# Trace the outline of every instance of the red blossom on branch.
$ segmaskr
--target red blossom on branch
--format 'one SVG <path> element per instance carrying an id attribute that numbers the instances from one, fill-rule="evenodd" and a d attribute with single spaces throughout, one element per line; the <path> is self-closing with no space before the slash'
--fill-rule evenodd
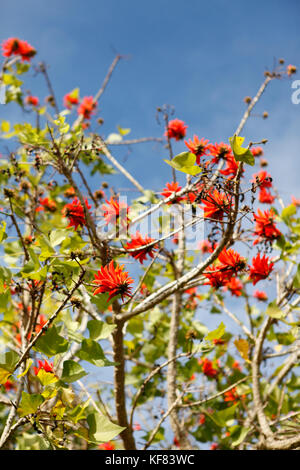
<path id="1" fill-rule="evenodd" d="M 267 278 L 272 271 L 273 269 L 274 264 L 273 262 L 269 262 L 269 258 L 264 255 L 262 258 L 259 252 L 256 257 L 253 257 L 252 264 L 250 268 L 249 280 L 251 280 L 254 286 L 258 281 L 259 281 Z"/>
<path id="2" fill-rule="evenodd" d="M 169 139 L 173 138 L 178 141 L 184 138 L 186 134 L 187 125 L 185 125 L 184 121 L 178 119 L 174 119 L 174 120 L 169 121 L 168 126 L 165 132 L 165 136 L 169 138 Z"/>
<path id="3" fill-rule="evenodd" d="M 37 374 L 38 376 L 38 372 L 42 369 L 46 371 L 44 372 L 49 372 L 53 373 L 53 363 L 48 363 L 47 359 L 46 361 L 45 359 L 44 362 L 40 360 L 38 360 L 38 367 L 33 367 L 36 376 Z"/>
<path id="4" fill-rule="evenodd" d="M 204 218 L 211 218 L 219 221 L 223 221 L 224 212 L 228 212 L 230 204 L 228 198 L 225 193 L 221 193 L 215 189 L 211 193 L 207 194 L 206 199 L 202 201 L 204 205 L 202 208 L 204 211 Z"/>
<path id="5" fill-rule="evenodd" d="M 98 272 L 95 276 L 94 284 L 100 286 L 95 289 L 94 294 L 95 295 L 102 293 L 109 293 L 108 301 L 115 296 L 120 295 L 123 302 L 125 296 L 130 297 L 132 287 L 128 286 L 133 283 L 133 279 L 129 277 L 128 272 L 123 271 L 124 265 L 118 265 L 114 266 L 113 259 L 108 265 L 102 266 Z"/>
<path id="6" fill-rule="evenodd" d="M 170 197 L 171 195 L 175 196 L 176 192 L 179 192 L 182 188 L 183 187 L 179 186 L 178 182 L 174 182 L 170 183 L 166 183 L 166 186 L 160 194 L 166 198 Z M 168 202 L 168 205 L 172 204 L 176 204 L 185 199 L 184 197 L 177 197 L 172 201 Z"/>
<path id="7" fill-rule="evenodd" d="M 260 301 L 267 301 L 268 299 L 268 298 L 267 294 L 263 291 L 256 290 L 253 294 L 253 297 L 259 300 Z"/>
<path id="8" fill-rule="evenodd" d="M 19 39 L 17 38 L 10 38 L 5 41 L 2 42 L 2 53 L 4 57 L 10 57 L 13 55 L 20 55 L 22 59 L 22 61 L 28 61 L 36 54 L 36 50 L 27 42 Z"/>
<path id="9" fill-rule="evenodd" d="M 82 100 L 77 110 L 78 114 L 82 116 L 85 119 L 91 119 L 92 113 L 93 115 L 97 106 L 97 102 L 95 102 L 93 97 L 91 96 L 87 96 L 82 99 Z"/>
<path id="10" fill-rule="evenodd" d="M 103 212 L 103 216 L 107 224 L 111 223 L 115 224 L 120 222 L 123 227 L 127 226 L 130 220 L 128 216 L 129 208 L 126 203 L 118 200 L 112 197 L 111 197 L 109 201 L 105 199 L 106 203 L 102 205 L 101 208 Z"/>
<path id="11" fill-rule="evenodd" d="M 79 226 L 82 227 L 86 225 L 86 222 L 84 210 L 84 209 L 79 199 L 76 196 L 71 203 L 66 204 L 62 210 L 63 215 L 69 219 L 69 224 L 67 228 L 73 227 L 76 231 Z M 86 198 L 85 203 L 87 210 L 91 209 L 92 205 L 89 205 L 88 201 Z"/>
<path id="12" fill-rule="evenodd" d="M 131 236 L 131 241 L 127 243 L 124 247 L 127 250 L 131 250 L 137 248 L 139 249 L 137 251 L 129 252 L 128 254 L 138 260 L 142 265 L 145 259 L 146 260 L 148 254 L 152 259 L 154 256 L 154 252 L 156 248 L 157 250 L 158 245 L 151 245 L 151 246 L 144 249 L 142 249 L 142 247 L 148 245 L 153 242 L 154 242 L 154 239 L 147 236 L 143 239 L 140 233 L 137 230 L 136 235 Z"/>
<path id="13" fill-rule="evenodd" d="M 39 105 L 39 101 L 38 97 L 30 95 L 25 98 L 25 103 L 28 105 L 32 105 L 30 106 L 37 107 Z"/>
<path id="14" fill-rule="evenodd" d="M 253 243 L 253 246 L 263 241 L 272 241 L 276 239 L 281 236 L 281 232 L 276 228 L 274 220 L 275 214 L 272 208 L 269 212 L 269 210 L 262 212 L 259 208 L 256 215 L 254 213 L 254 219 L 256 223 L 255 225 L 254 234 L 258 237 Z"/>
<path id="15" fill-rule="evenodd" d="M 191 153 L 195 154 L 197 158 L 196 157 L 196 162 L 198 166 L 200 163 L 200 157 L 204 155 L 207 155 L 207 153 L 210 149 L 210 145 L 208 144 L 209 140 L 205 140 L 204 138 L 199 139 L 197 135 L 193 135 L 193 140 L 189 139 L 188 141 L 184 141 L 185 145 L 187 146 Z"/>

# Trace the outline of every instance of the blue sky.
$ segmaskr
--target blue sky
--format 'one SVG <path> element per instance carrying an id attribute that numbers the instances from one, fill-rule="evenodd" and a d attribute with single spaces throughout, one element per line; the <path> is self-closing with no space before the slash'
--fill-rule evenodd
<path id="1" fill-rule="evenodd" d="M 2 2 L 0 18 L 1 40 L 14 36 L 27 40 L 39 51 L 35 60 L 45 60 L 49 66 L 49 73 L 60 105 L 64 94 L 76 87 L 80 87 L 81 96 L 96 94 L 116 53 L 124 54 L 128 58 L 121 62 L 99 104 L 99 115 L 105 120 L 101 132 L 105 135 L 116 131 L 116 125 L 132 128 L 131 137 L 162 136 L 163 129 L 156 122 L 156 107 L 167 103 L 175 106 L 175 116 L 183 120 L 189 125 L 187 137 L 192 137 L 194 133 L 213 141 L 227 141 L 237 127 L 245 108 L 243 98 L 247 95 L 254 96 L 263 79 L 264 70 L 272 68 L 274 59 L 285 58 L 287 64 L 293 64 L 300 68 L 299 0 L 209 0 L 154 0 L 150 1 L 136 0 L 76 0 L 50 1 L 26 0 L 26 2 Z M 268 120 L 252 117 L 243 133 L 247 140 L 258 141 L 265 137 L 269 142 L 265 148 L 265 155 L 270 163 L 269 170 L 286 203 L 291 193 L 299 198 L 300 106 L 291 103 L 291 80 L 273 81 L 254 113 L 262 113 L 265 109 L 269 114 Z M 131 147 L 131 153 L 126 147 L 113 148 L 113 153 L 145 187 L 159 191 L 171 177 L 170 167 L 162 161 L 168 155 L 161 145 L 150 143 Z M 30 71 L 29 84 L 32 92 L 42 100 L 49 93 L 41 77 L 34 78 Z M 28 119 L 12 104 L 0 107 L 0 119 Z M 127 188 L 131 185 L 121 176 L 104 178 L 118 188 Z M 174 150 L 177 154 L 185 149 L 183 142 L 174 144 Z M 93 189 L 98 189 L 103 178 L 97 177 L 91 183 Z"/>
<path id="2" fill-rule="evenodd" d="M 233 134 L 244 110 L 243 98 L 247 95 L 254 96 L 261 82 L 266 68 L 272 68 L 274 58 L 284 57 L 287 62 L 300 66 L 299 54 L 300 48 L 299 22 L 300 6 L 298 0 L 230 1 L 220 0 L 204 1 L 154 0 L 150 2 L 134 0 L 126 2 L 119 0 L 89 0 L 85 2 L 74 0 L 44 2 L 31 0 L 24 2 L 5 2 L 2 6 L 0 22 L 2 39 L 15 36 L 28 40 L 39 51 L 36 60 L 46 60 L 56 94 L 60 102 L 65 93 L 79 85 L 82 96 L 94 94 L 98 89 L 116 52 L 126 55 L 128 59 L 121 62 L 99 104 L 99 115 L 104 118 L 103 135 L 115 132 L 117 124 L 132 129 L 131 137 L 160 136 L 162 132 L 155 119 L 157 106 L 167 103 L 175 105 L 175 116 L 188 123 L 188 138 L 196 133 L 213 141 L 225 141 Z M 256 112 L 269 111 L 268 121 L 253 117 L 244 132 L 245 137 L 257 141 L 264 137 L 269 140 L 265 154 L 271 163 L 269 169 L 277 186 L 287 198 L 292 191 L 298 197 L 300 106 L 291 103 L 291 81 L 283 80 L 271 84 Z M 114 149 L 114 153 L 145 186 L 159 190 L 170 178 L 170 169 L 163 162 L 166 153 L 160 145 L 147 144 L 131 147 L 131 153 L 125 148 Z M 40 76 L 33 81 L 31 90 L 42 99 L 48 93 Z M 19 114 L 11 104 L 7 109 L 0 109 L 0 117 L 15 119 Z M 128 183 L 121 177 L 114 183 L 122 187 L 129 187 Z M 185 149 L 183 142 L 175 145 L 175 152 Z"/>

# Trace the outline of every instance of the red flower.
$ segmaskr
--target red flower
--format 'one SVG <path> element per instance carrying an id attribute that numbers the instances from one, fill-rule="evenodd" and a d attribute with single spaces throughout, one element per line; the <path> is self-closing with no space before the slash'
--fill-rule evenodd
<path id="1" fill-rule="evenodd" d="M 289 76 L 290 76 L 296 73 L 297 71 L 297 70 L 296 66 L 289 64 L 291 65 L 288 65 L 286 69 L 288 77 Z"/>
<path id="2" fill-rule="evenodd" d="M 241 369 L 240 363 L 236 360 L 235 360 L 232 365 L 232 368 L 236 370 L 241 371 L 242 367 Z"/>
<path id="3" fill-rule="evenodd" d="M 254 233 L 258 238 L 254 241 L 254 245 L 263 241 L 271 241 L 276 239 L 281 236 L 281 232 L 277 229 L 274 222 L 274 218 L 275 214 L 273 210 L 263 212 L 258 208 L 258 213 L 254 215 L 254 219 L 256 223 Z"/>
<path id="4" fill-rule="evenodd" d="M 245 258 L 241 257 L 241 255 L 232 249 L 228 249 L 224 248 L 220 254 L 218 258 L 218 262 L 219 262 L 218 268 L 228 272 L 231 276 L 231 274 L 236 274 L 241 270 L 243 270 L 246 266 L 246 262 Z"/>
<path id="5" fill-rule="evenodd" d="M 204 413 L 201 413 L 199 416 L 199 425 L 203 425 L 205 423 L 206 419 L 206 417 Z"/>
<path id="6" fill-rule="evenodd" d="M 74 198 L 76 195 L 75 189 L 72 187 L 68 188 L 64 191 L 64 196 L 67 198 Z"/>
<path id="7" fill-rule="evenodd" d="M 107 205 L 103 204 L 102 206 L 103 216 L 107 224 L 111 223 L 115 224 L 120 221 L 123 227 L 127 226 L 129 222 L 128 211 L 129 213 L 129 208 L 125 202 L 120 202 L 112 197 L 111 196 L 110 201 L 106 200 Z"/>
<path id="8" fill-rule="evenodd" d="M 84 119 L 90 119 L 92 114 L 94 114 L 94 112 L 97 106 L 97 102 L 95 102 L 93 97 L 91 96 L 87 96 L 83 98 L 77 110 L 78 114 L 83 116 Z"/>
<path id="9" fill-rule="evenodd" d="M 202 366 L 202 370 L 205 375 L 209 377 L 214 378 L 217 376 L 218 372 L 218 370 L 213 368 L 212 360 L 211 362 L 210 360 L 206 358 L 203 360 L 200 359 L 199 364 L 203 365 Z"/>
<path id="10" fill-rule="evenodd" d="M 36 212 L 39 212 L 44 210 L 50 212 L 55 212 L 57 208 L 56 202 L 47 198 L 43 198 L 45 199 L 40 198 L 39 201 L 41 205 L 36 208 Z"/>
<path id="11" fill-rule="evenodd" d="M 180 443 L 176 437 L 174 437 L 173 442 L 173 443 L 176 447 L 180 448 Z"/>
<path id="12" fill-rule="evenodd" d="M 218 445 L 217 443 L 212 443 L 210 447 L 210 450 L 217 450 L 219 446 Z"/>
<path id="13" fill-rule="evenodd" d="M 227 144 L 226 144 L 222 142 L 220 143 L 215 143 L 215 145 L 211 144 L 209 147 L 210 153 L 214 158 L 211 161 L 211 163 L 218 163 L 220 159 L 224 159 L 226 160 L 231 157 L 233 157 L 232 151 L 231 147 Z"/>
<path id="14" fill-rule="evenodd" d="M 272 271 L 273 269 L 274 263 L 270 262 L 269 263 L 269 258 L 264 255 L 261 257 L 259 252 L 256 257 L 253 257 L 252 264 L 250 268 L 249 280 L 251 280 L 254 286 L 259 280 L 261 280 L 266 279 Z"/>
<path id="15" fill-rule="evenodd" d="M 29 105 L 36 107 L 39 105 L 39 101 L 38 97 L 30 95 L 25 98 L 25 102 L 28 106 Z"/>
<path id="16" fill-rule="evenodd" d="M 259 184 L 260 189 L 261 188 L 268 188 L 272 187 L 272 180 L 271 175 L 264 170 L 263 170 L 258 173 L 253 175 L 253 179 L 250 181 L 257 184 Z"/>
<path id="17" fill-rule="evenodd" d="M 112 441 L 108 441 L 108 442 L 100 444 L 98 447 L 100 450 L 115 450 L 115 445 Z"/>
<path id="18" fill-rule="evenodd" d="M 259 202 L 261 203 L 272 204 L 276 198 L 276 196 L 273 196 L 269 190 L 265 188 L 261 188 L 261 189 L 259 193 Z"/>
<path id="19" fill-rule="evenodd" d="M 75 230 L 77 230 L 78 226 L 82 227 L 86 225 L 85 215 L 84 213 L 84 209 L 79 199 L 77 197 L 73 199 L 72 203 L 70 203 L 66 204 L 62 211 L 63 215 L 68 218 L 69 218 L 69 224 L 66 228 L 74 227 Z M 89 204 L 87 199 L 86 198 L 85 203 L 87 209 L 88 211 L 91 207 Z"/>
<path id="20" fill-rule="evenodd" d="M 10 392 L 9 391 L 16 388 L 15 384 L 10 380 L 7 380 L 4 384 L 3 382 L 4 389 L 5 387 L 6 392 Z"/>
<path id="21" fill-rule="evenodd" d="M 233 404 L 239 403 L 238 402 L 240 397 L 239 396 L 237 393 L 236 387 L 235 387 L 230 390 L 224 393 L 224 401 L 227 402 L 233 402 Z"/>
<path id="22" fill-rule="evenodd" d="M 220 338 L 221 339 L 213 339 L 214 346 L 215 345 L 221 345 L 225 344 L 226 341 Z"/>
<path id="23" fill-rule="evenodd" d="M 133 427 L 133 430 L 138 431 L 142 430 L 141 429 L 141 425 L 139 423 L 135 423 Z"/>
<path id="24" fill-rule="evenodd" d="M 300 207 L 300 199 L 298 199 L 293 196 L 291 196 L 291 198 L 292 204 L 296 206 L 296 207 Z"/>
<path id="25" fill-rule="evenodd" d="M 198 249 L 200 249 L 202 253 L 212 253 L 214 250 L 213 246 L 211 242 L 207 240 L 202 240 L 204 241 L 199 242 L 198 247 Z"/>
<path id="26" fill-rule="evenodd" d="M 199 139 L 197 135 L 193 135 L 193 142 L 190 138 L 188 141 L 184 141 L 186 146 L 187 146 L 191 153 L 195 154 L 197 158 L 196 157 L 196 162 L 198 166 L 200 163 L 200 158 L 202 155 L 206 155 L 206 152 L 209 151 L 210 147 L 208 144 L 209 140 L 205 140 L 204 138 Z"/>
<path id="27" fill-rule="evenodd" d="M 221 221 L 223 220 L 224 212 L 227 212 L 230 204 L 227 197 L 225 193 L 219 193 L 216 189 L 207 195 L 205 200 L 202 200 L 204 204 L 203 208 L 204 210 L 204 218 L 210 218 Z"/>
<path id="28" fill-rule="evenodd" d="M 268 298 L 267 294 L 263 291 L 256 290 L 253 294 L 253 297 L 257 298 L 260 301 L 267 301 L 268 299 Z"/>
<path id="29" fill-rule="evenodd" d="M 209 281 L 203 284 L 204 285 L 210 285 L 211 287 L 218 288 L 225 285 L 227 281 L 228 275 L 229 274 L 225 272 L 227 271 L 218 270 L 217 267 L 213 266 L 209 266 L 203 274 L 208 280 Z"/>
<path id="30" fill-rule="evenodd" d="M 252 153 L 254 157 L 261 156 L 262 156 L 264 152 L 263 151 L 262 147 L 251 147 L 251 153 Z"/>
<path id="31" fill-rule="evenodd" d="M 94 292 L 94 295 L 101 293 L 109 293 L 108 301 L 114 296 L 121 295 L 122 300 L 123 302 L 125 296 L 131 297 L 131 289 L 133 288 L 128 285 L 134 283 L 133 279 L 128 276 L 128 272 L 125 271 L 123 272 L 124 265 L 119 265 L 117 264 L 115 268 L 113 260 L 107 265 L 102 266 L 98 272 L 95 276 L 94 284 L 98 285 Z"/>
<path id="32" fill-rule="evenodd" d="M 166 198 L 170 197 L 171 195 L 175 196 L 176 192 L 179 192 L 182 188 L 183 187 L 179 186 L 178 182 L 174 182 L 170 183 L 166 183 L 166 187 L 164 188 L 162 193 L 159 193 Z M 168 205 L 178 203 L 186 198 L 183 197 L 179 197 L 177 198 L 176 198 L 172 201 L 168 202 Z"/>
<path id="33" fill-rule="evenodd" d="M 3 56 L 5 57 L 9 57 L 13 55 L 20 55 L 23 61 L 27 60 L 28 61 L 36 54 L 36 50 L 28 43 L 25 41 L 21 40 L 17 38 L 10 38 L 5 41 L 2 44 Z"/>
<path id="34" fill-rule="evenodd" d="M 38 376 L 38 372 L 42 369 L 46 371 L 46 372 L 50 372 L 53 373 L 53 363 L 48 363 L 45 359 L 44 364 L 42 360 L 38 360 L 38 367 L 33 367 L 36 376 L 37 374 Z"/>
<path id="35" fill-rule="evenodd" d="M 231 295 L 238 297 L 242 295 L 242 293 L 243 285 L 241 281 L 235 277 L 233 277 L 233 278 L 226 282 L 225 287 L 224 285 L 224 290 L 229 290 L 231 293 Z"/>
<path id="36" fill-rule="evenodd" d="M 228 155 L 226 159 L 226 165 L 225 169 L 219 172 L 225 176 L 228 176 L 229 174 L 229 179 L 231 179 L 235 177 L 239 167 L 239 162 L 236 161 L 234 156 L 232 155 Z M 243 171 L 244 173 L 244 168 Z"/>
<path id="37" fill-rule="evenodd" d="M 63 101 L 64 107 L 68 108 L 66 109 L 71 109 L 73 105 L 77 105 L 79 102 L 78 96 L 74 95 L 74 93 L 70 92 L 64 96 Z"/>
<path id="38" fill-rule="evenodd" d="M 178 119 L 174 119 L 174 120 L 169 121 L 167 129 L 164 135 L 169 138 L 175 138 L 176 141 L 180 140 L 184 138 L 186 134 L 186 130 L 188 126 L 185 125 L 184 121 L 182 121 Z"/>
<path id="39" fill-rule="evenodd" d="M 128 254 L 138 260 L 142 265 L 145 259 L 146 260 L 148 254 L 152 259 L 154 256 L 154 251 L 157 247 L 157 245 L 151 245 L 151 246 L 144 249 L 141 249 L 141 247 L 148 245 L 155 240 L 154 239 L 146 236 L 144 240 L 141 235 L 138 231 L 137 231 L 135 236 L 131 236 L 131 241 L 127 243 L 124 247 L 127 250 L 138 248 L 138 250 L 137 251 L 129 252 Z"/>

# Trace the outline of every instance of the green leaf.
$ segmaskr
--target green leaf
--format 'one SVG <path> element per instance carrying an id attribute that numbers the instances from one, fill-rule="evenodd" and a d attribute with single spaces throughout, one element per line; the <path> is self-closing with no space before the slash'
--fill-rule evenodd
<path id="1" fill-rule="evenodd" d="M 112 332 L 116 327 L 117 326 L 113 324 L 111 325 L 106 323 L 98 320 L 91 320 L 87 323 L 87 327 L 88 329 L 90 334 L 90 338 L 97 341 L 101 339 L 106 339 Z"/>
<path id="2" fill-rule="evenodd" d="M 43 386 L 46 386 L 54 383 L 58 381 L 58 379 L 55 375 L 55 374 L 51 372 L 47 372 L 43 369 L 40 369 L 37 375 L 37 377 L 40 381 Z"/>
<path id="3" fill-rule="evenodd" d="M 18 409 L 18 413 L 19 413 L 21 417 L 28 415 L 28 414 L 32 414 L 36 412 L 38 408 L 44 401 L 43 397 L 39 394 L 29 394 L 23 391 L 21 401 Z"/>
<path id="4" fill-rule="evenodd" d="M 276 319 L 281 319 L 285 317 L 285 315 L 280 308 L 276 305 L 276 301 L 274 301 L 270 303 L 267 308 L 266 313 L 269 316 Z"/>
<path id="5" fill-rule="evenodd" d="M 233 151 L 234 155 L 236 161 L 241 161 L 248 164 L 252 166 L 255 164 L 255 159 L 251 151 L 250 151 L 249 147 L 245 148 L 241 146 L 245 139 L 246 138 L 242 137 L 234 135 L 234 136 L 229 138 L 230 144 Z"/>
<path id="6" fill-rule="evenodd" d="M 62 337 L 63 336 L 58 335 L 56 326 L 53 326 L 41 336 L 38 340 L 35 345 L 35 349 L 40 352 L 47 355 L 49 358 L 59 353 L 65 352 L 68 348 L 69 344 L 67 340 Z"/>
<path id="7" fill-rule="evenodd" d="M 109 441 L 119 435 L 125 428 L 117 425 L 113 423 L 107 418 L 96 413 L 88 415 L 87 420 L 89 428 L 89 441 L 96 443 L 101 443 Z"/>
<path id="8" fill-rule="evenodd" d="M 107 360 L 100 345 L 95 341 L 91 339 L 84 339 L 82 342 L 81 348 L 78 352 L 77 355 L 80 359 L 85 360 L 99 367 L 111 366 L 115 364 Z"/>
<path id="9" fill-rule="evenodd" d="M 69 237 L 70 233 L 70 231 L 65 229 L 55 229 L 57 230 L 53 230 L 50 234 L 50 244 L 52 248 L 60 244 L 64 241 L 66 237 Z"/>
<path id="10" fill-rule="evenodd" d="M 243 426 L 238 426 L 238 432 L 234 432 L 234 439 L 232 442 L 232 446 L 235 447 L 242 443 L 250 430 L 250 428 L 242 427 Z"/>
<path id="11" fill-rule="evenodd" d="M 0 228 L 0 242 L 1 242 L 7 238 L 7 234 L 5 233 L 6 227 L 6 223 L 7 222 L 3 221 L 0 223 L 2 224 L 2 228 Z"/>
<path id="12" fill-rule="evenodd" d="M 19 374 L 18 376 L 17 374 L 17 378 L 19 378 L 26 375 L 33 362 L 34 361 L 30 358 L 28 358 L 26 362 L 26 364 L 24 372 Z"/>
<path id="13" fill-rule="evenodd" d="M 215 339 L 219 339 L 224 335 L 226 326 L 221 322 L 218 328 L 214 330 L 207 334 L 207 335 L 204 339 L 211 341 Z"/>
<path id="14" fill-rule="evenodd" d="M 293 215 L 295 215 L 297 212 L 297 210 L 294 204 L 291 204 L 283 209 L 281 213 L 281 218 L 286 219 L 287 219 Z"/>
<path id="15" fill-rule="evenodd" d="M 1 131 L 5 133 L 9 132 L 10 128 L 10 122 L 8 121 L 2 120 L 1 125 Z"/>
<path id="16" fill-rule="evenodd" d="M 122 128 L 118 125 L 117 127 L 119 132 L 121 136 L 124 136 L 130 133 L 131 131 L 131 129 L 129 128 Z"/>
<path id="17" fill-rule="evenodd" d="M 76 361 L 68 360 L 63 362 L 63 370 L 61 378 L 62 381 L 69 383 L 71 383 L 78 380 L 83 377 L 87 375 L 87 374 L 80 364 L 79 365 Z"/>
<path id="18" fill-rule="evenodd" d="M 190 152 L 183 152 L 175 156 L 171 161 L 167 160 L 164 160 L 166 163 L 175 169 L 193 176 L 199 174 L 202 170 L 198 166 L 194 166 L 196 162 L 196 155 Z"/>

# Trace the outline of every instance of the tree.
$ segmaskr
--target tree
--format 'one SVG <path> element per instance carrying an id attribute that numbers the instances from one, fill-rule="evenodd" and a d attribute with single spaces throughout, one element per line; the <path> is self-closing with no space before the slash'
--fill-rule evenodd
<path id="1" fill-rule="evenodd" d="M 171 107 L 163 106 L 156 111 L 164 127 L 164 135 L 156 138 L 126 139 L 130 129 L 120 129 L 106 137 L 90 129 L 90 123 L 97 118 L 98 103 L 121 57 L 116 56 L 99 91 L 93 96 L 80 97 L 79 88 L 65 94 L 62 112 L 56 99 L 45 63 L 34 64 L 36 50 L 25 41 L 12 37 L 2 44 L 4 59 L 1 76 L 1 89 L 6 107 L 13 101 L 30 113 L 28 121 L 12 125 L 3 119 L 1 126 L 1 141 L 9 139 L 14 148 L 1 157 L 1 222 L 2 264 L 0 268 L 1 342 L 0 374 L 1 386 L 0 405 L 1 447 L 11 449 L 141 449 L 178 447 L 182 449 L 300 449 L 299 424 L 299 378 L 296 373 L 299 362 L 299 323 L 296 316 L 300 299 L 298 199 L 285 206 L 274 186 L 262 148 L 267 141 L 246 144 L 240 134 L 259 99 L 271 81 L 295 74 L 296 68 L 281 61 L 275 69 L 266 73 L 255 98 L 245 97 L 246 110 L 235 132 L 228 142 L 214 144 L 196 135 L 186 141 L 188 125 L 173 116 Z M 111 153 L 114 146 L 149 142 L 161 143 L 165 159 L 160 165 L 171 165 L 172 179 L 158 194 L 144 187 Z M 112 174 L 118 170 L 140 193 L 139 197 L 125 200 L 104 182 L 95 193 L 89 188 L 93 176 Z M 50 92 L 43 107 L 36 96 L 24 92 L 23 77 L 32 66 L 45 80 Z M 183 153 L 173 156 L 172 140 L 182 141 Z M 94 388 L 83 379 L 88 373 L 95 377 Z M 249 181 L 248 171 L 255 165 L 261 166 Z M 113 369 L 113 382 L 106 380 Z M 201 320 L 207 312 L 207 325 Z M 177 178 L 185 180 L 181 187 Z"/>

